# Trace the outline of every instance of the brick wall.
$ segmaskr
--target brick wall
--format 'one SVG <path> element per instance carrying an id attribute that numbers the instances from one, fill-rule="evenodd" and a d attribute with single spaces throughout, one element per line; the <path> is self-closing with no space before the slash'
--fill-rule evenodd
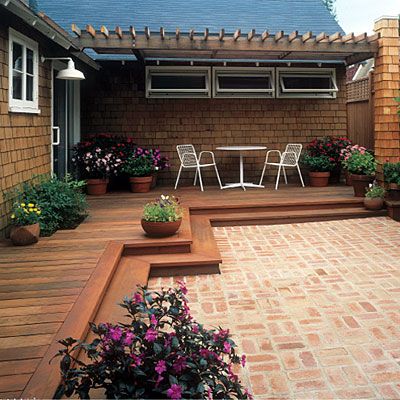
<path id="1" fill-rule="evenodd" d="M 264 145 L 271 149 L 283 149 L 288 142 L 307 144 L 313 137 L 334 134 L 345 134 L 347 124 L 346 109 L 345 68 L 338 68 L 337 75 L 339 89 L 338 98 L 334 100 L 294 99 L 287 100 L 277 99 L 146 99 L 144 95 L 143 73 L 128 65 L 124 66 L 106 65 L 95 78 L 87 80 L 82 90 L 82 135 L 93 133 L 131 134 L 137 139 L 137 143 L 144 146 L 159 146 L 172 160 L 172 170 L 161 175 L 161 184 L 172 185 L 176 176 L 179 163 L 175 150 L 176 144 L 193 143 L 197 150 L 213 150 L 220 145 Z M 215 153 L 222 178 L 226 182 L 238 180 L 238 161 L 233 154 L 216 150 Z M 257 181 L 261 174 L 265 152 L 252 152 L 245 159 L 245 175 L 249 181 Z M 210 184 L 216 184 L 215 174 L 211 170 L 205 173 L 205 181 Z M 194 174 L 187 172 L 183 176 L 182 184 L 190 184 Z"/>
<path id="2" fill-rule="evenodd" d="M 50 69 L 39 62 L 39 107 L 41 111 L 40 115 L 16 113 L 9 113 L 8 106 L 8 27 L 1 24 L 0 30 L 0 158 L 0 237 L 4 235 L 9 221 L 10 208 L 11 202 L 5 200 L 5 193 L 15 188 L 23 182 L 29 181 L 35 174 L 50 173 L 50 152 L 51 74 Z M 41 55 L 43 47 L 39 44 L 39 51 Z M 31 31 L 28 31 L 31 38 L 35 38 Z"/>

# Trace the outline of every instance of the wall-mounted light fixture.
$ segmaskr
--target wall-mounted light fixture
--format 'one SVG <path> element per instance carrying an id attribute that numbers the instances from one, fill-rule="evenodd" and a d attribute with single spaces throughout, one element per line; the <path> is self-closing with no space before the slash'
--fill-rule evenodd
<path id="1" fill-rule="evenodd" d="M 51 58 L 41 57 L 41 61 L 44 62 L 48 60 L 57 60 L 64 61 L 62 60 L 68 61 L 67 69 L 63 69 L 59 71 L 56 77 L 57 79 L 68 80 L 84 80 L 85 78 L 84 74 L 80 71 L 75 68 L 75 64 L 71 57 L 61 57 Z"/>

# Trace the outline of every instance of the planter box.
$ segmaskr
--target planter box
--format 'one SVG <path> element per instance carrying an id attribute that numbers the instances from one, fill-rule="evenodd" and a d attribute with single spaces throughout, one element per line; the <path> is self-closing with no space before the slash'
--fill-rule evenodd
<path id="1" fill-rule="evenodd" d="M 389 217 L 395 220 L 396 221 L 400 222 L 400 201 L 386 201 L 386 203 L 388 210 Z"/>

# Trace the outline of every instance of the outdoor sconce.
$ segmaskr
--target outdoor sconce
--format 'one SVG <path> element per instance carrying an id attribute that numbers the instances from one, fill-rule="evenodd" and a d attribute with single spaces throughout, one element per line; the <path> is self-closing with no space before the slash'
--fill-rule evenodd
<path id="1" fill-rule="evenodd" d="M 66 69 L 63 69 L 59 71 L 56 77 L 57 79 L 68 80 L 84 80 L 85 78 L 84 74 L 80 71 L 75 68 L 75 64 L 72 58 L 68 57 L 52 58 L 48 58 L 42 57 L 40 61 L 44 62 L 48 60 L 66 60 L 68 61 L 68 65 Z"/>

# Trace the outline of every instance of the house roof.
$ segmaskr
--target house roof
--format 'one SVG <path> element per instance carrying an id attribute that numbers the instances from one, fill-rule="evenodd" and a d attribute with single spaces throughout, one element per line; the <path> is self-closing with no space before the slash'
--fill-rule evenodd
<path id="1" fill-rule="evenodd" d="M 227 33 L 232 33 L 239 28 L 245 31 L 253 29 L 261 32 L 265 30 L 272 32 L 282 30 L 290 32 L 296 30 L 303 33 L 308 31 L 332 33 L 339 32 L 343 33 L 342 29 L 323 4 L 321 0 L 179 0 L 149 0 L 143 1 L 121 0 L 114 2 L 107 0 L 93 0 L 89 1 L 73 0 L 59 2 L 52 0 L 39 0 L 39 9 L 46 13 L 61 26 L 69 32 L 72 23 L 83 26 L 90 24 L 97 28 L 103 25 L 113 27 L 118 25 L 125 29 L 134 24 L 137 31 L 142 31 L 146 25 L 152 30 L 158 30 L 162 25 L 166 32 L 173 32 L 179 26 L 182 32 L 187 32 L 191 29 L 202 30 L 207 27 L 212 31 L 217 31 L 223 27 Z"/>

